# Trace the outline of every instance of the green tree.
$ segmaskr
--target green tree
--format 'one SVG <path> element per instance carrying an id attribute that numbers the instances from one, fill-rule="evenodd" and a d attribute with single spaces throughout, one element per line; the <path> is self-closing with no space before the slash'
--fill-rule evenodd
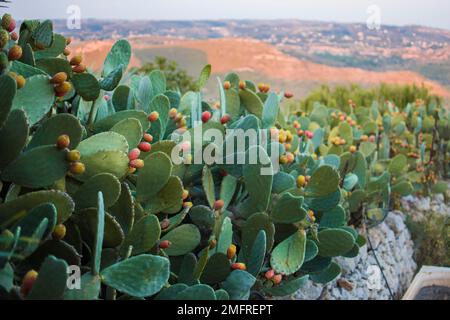
<path id="1" fill-rule="evenodd" d="M 167 87 L 172 90 L 178 90 L 184 92 L 190 91 L 196 89 L 196 83 L 194 79 L 188 74 L 186 70 L 180 68 L 177 62 L 169 60 L 165 57 L 157 56 L 153 62 L 147 62 L 137 69 L 137 73 L 144 74 L 149 74 L 155 70 L 159 70 L 163 72 L 166 78 L 167 82 Z"/>

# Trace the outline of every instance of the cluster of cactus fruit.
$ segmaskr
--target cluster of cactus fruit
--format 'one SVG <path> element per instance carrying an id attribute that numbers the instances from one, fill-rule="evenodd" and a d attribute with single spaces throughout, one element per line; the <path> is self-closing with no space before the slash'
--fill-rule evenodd
<path id="1" fill-rule="evenodd" d="M 12 299 L 250 299 L 255 292 L 268 296 L 287 296 L 297 291 L 309 280 L 325 284 L 339 277 L 341 270 L 334 257 L 355 257 L 366 242 L 350 222 L 360 215 L 373 224 L 382 220 L 390 209 L 393 194 L 405 195 L 425 187 L 421 181 L 426 172 L 418 169 L 438 160 L 437 148 L 446 148 L 443 157 L 447 157 L 449 134 L 448 114 L 444 110 L 415 104 L 401 111 L 392 105 L 333 110 L 319 104 L 312 109 L 285 116 L 280 107 L 283 98 L 292 98 L 292 93 L 272 93 L 269 85 L 240 80 L 234 73 L 228 75 L 223 83 L 219 80 L 220 102 L 212 105 L 202 99 L 201 90 L 210 76 L 211 66 L 204 68 L 197 83 L 198 91 L 182 93 L 168 89 L 163 73 L 156 71 L 147 76 L 132 74 L 124 78 L 131 56 L 131 48 L 127 41 L 119 40 L 107 56 L 100 76 L 88 71 L 78 55 L 70 59 L 69 40 L 54 32 L 51 21 L 24 21 L 17 36 L 12 18 L 6 14 L 2 20 L 0 94 L 0 297 Z M 194 123 L 224 131 L 228 129 L 266 129 L 280 138 L 272 143 L 281 150 L 280 171 L 271 175 L 260 175 L 262 164 L 210 165 L 193 164 L 189 153 L 181 164 L 175 164 L 170 156 L 176 144 L 172 134 L 191 130 Z M 68 266 L 80 268 L 81 284 L 77 289 L 68 286 Z M 420 149 L 419 159 L 408 156 L 413 145 Z M 259 145 L 251 145 L 246 149 L 259 149 L 260 155 L 268 157 L 268 153 Z M 438 182 L 427 187 L 437 192 L 446 192 Z M 439 130 L 437 137 L 429 124 L 434 119 Z M 404 145 L 390 145 L 393 135 Z M 182 150 L 190 150 L 190 142 L 183 142 Z M 202 140 L 201 144 L 206 149 L 212 141 Z"/>

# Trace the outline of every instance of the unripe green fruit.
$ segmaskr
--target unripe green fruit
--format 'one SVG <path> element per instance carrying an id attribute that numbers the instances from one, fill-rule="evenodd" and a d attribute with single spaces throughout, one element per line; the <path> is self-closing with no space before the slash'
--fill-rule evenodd
<path id="1" fill-rule="evenodd" d="M 9 65 L 9 61 L 7 56 L 4 52 L 0 52 L 0 73 L 6 69 L 7 69 Z"/>
<path id="2" fill-rule="evenodd" d="M 8 43 L 10 39 L 10 37 L 9 33 L 5 30 L 4 29 L 0 29 L 0 49 L 3 49 Z"/>
<path id="3" fill-rule="evenodd" d="M 53 239 L 58 240 L 63 240 L 66 234 L 66 227 L 62 224 L 60 224 L 56 226 L 52 234 Z"/>

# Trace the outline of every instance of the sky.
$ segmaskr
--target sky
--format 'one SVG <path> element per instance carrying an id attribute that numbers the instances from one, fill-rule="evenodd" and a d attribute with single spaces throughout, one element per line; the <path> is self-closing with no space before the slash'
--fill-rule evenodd
<path id="1" fill-rule="evenodd" d="M 305 20 L 310 20 L 344 22 L 365 22 L 373 15 L 366 12 L 370 5 L 376 5 L 380 10 L 381 24 L 398 25 L 422 25 L 441 28 L 450 29 L 450 1 L 446 0 L 302 0 L 56 0 L 13 0 L 8 11 L 19 19 L 27 18 L 50 19 L 68 17 L 67 9 L 72 5 L 77 5 L 81 11 L 81 18 L 118 19 L 180 20 L 221 19 L 280 19 L 295 18 Z"/>

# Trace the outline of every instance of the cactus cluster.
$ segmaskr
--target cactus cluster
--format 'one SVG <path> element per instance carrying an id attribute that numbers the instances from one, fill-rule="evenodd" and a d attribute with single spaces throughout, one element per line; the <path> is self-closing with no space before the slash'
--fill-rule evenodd
<path id="1" fill-rule="evenodd" d="M 131 47 L 125 39 L 118 41 L 107 56 L 101 74 L 97 75 L 86 69 L 81 56 L 70 57 L 70 40 L 54 33 L 51 21 L 23 21 L 18 38 L 10 16 L 4 16 L 1 33 L 0 78 L 0 297 L 12 299 L 203 299 L 208 300 L 249 299 L 254 291 L 269 296 L 287 296 L 300 289 L 308 279 L 321 283 L 333 282 L 342 272 L 334 257 L 355 257 L 366 242 L 350 222 L 360 214 L 373 223 L 381 221 L 390 208 L 393 194 L 405 195 L 423 188 L 445 193 L 441 184 L 422 184 L 427 171 L 418 170 L 448 154 L 449 128 L 448 114 L 442 109 L 415 104 L 403 109 L 390 105 L 337 110 L 318 105 L 311 109 L 285 116 L 281 107 L 282 99 L 293 97 L 290 92 L 275 94 L 267 84 L 256 85 L 232 73 L 219 86 L 220 104 L 210 104 L 202 99 L 201 90 L 210 76 L 211 66 L 205 67 L 198 80 L 198 92 L 168 91 L 163 73 L 155 70 L 147 76 L 132 74 L 125 76 L 131 56 Z M 187 156 L 181 164 L 174 164 L 171 154 L 176 145 L 172 138 L 173 133 L 192 130 L 193 120 L 223 131 L 227 128 L 266 129 L 280 137 L 275 142 L 281 152 L 279 173 L 260 176 L 261 164 L 211 165 L 192 164 L 192 156 Z M 67 287 L 69 265 L 81 269 L 81 287 L 75 289 Z M 190 142 L 183 142 L 182 150 L 190 150 Z M 213 142 L 204 140 L 200 142 L 205 149 Z M 440 137 L 431 136 L 435 124 Z M 402 144 L 391 143 L 393 137 L 401 139 Z M 256 145 L 262 155 L 268 157 L 264 149 Z M 418 152 L 419 158 L 412 157 L 410 152 Z"/>

